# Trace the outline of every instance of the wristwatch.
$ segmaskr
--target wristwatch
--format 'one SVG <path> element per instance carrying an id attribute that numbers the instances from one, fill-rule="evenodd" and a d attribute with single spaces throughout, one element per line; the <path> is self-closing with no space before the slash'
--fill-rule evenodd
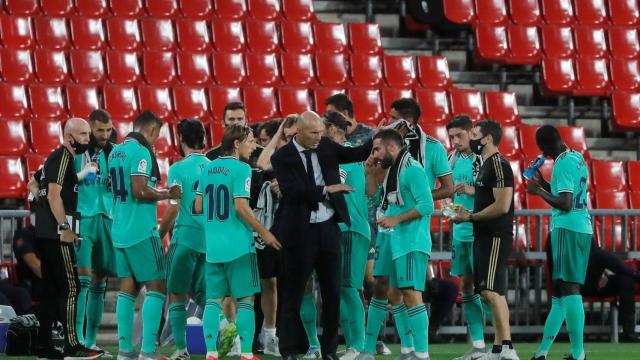
<path id="1" fill-rule="evenodd" d="M 64 223 L 59 225 L 58 226 L 58 231 L 60 232 L 68 230 L 70 230 L 70 224 L 67 222 Z"/>

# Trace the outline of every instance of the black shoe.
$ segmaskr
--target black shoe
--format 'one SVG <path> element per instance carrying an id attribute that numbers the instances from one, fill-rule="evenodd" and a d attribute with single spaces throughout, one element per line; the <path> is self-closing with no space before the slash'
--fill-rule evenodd
<path id="1" fill-rule="evenodd" d="M 105 352 L 101 350 L 92 350 L 80 345 L 71 348 L 64 352 L 64 360 L 92 360 L 101 357 Z"/>
<path id="2" fill-rule="evenodd" d="M 535 355 L 533 356 L 532 356 L 531 360 L 546 360 L 546 356 L 543 356 L 543 355 L 536 357 Z"/>
<path id="3" fill-rule="evenodd" d="M 631 343 L 640 342 L 640 335 L 634 332 L 635 333 L 623 333 L 620 337 L 619 341 L 625 343 Z"/>
<path id="4" fill-rule="evenodd" d="M 39 360 L 62 360 L 63 358 L 63 353 L 59 351 L 54 348 L 49 348 L 51 349 L 40 350 L 38 351 L 37 358 Z"/>
<path id="5" fill-rule="evenodd" d="M 296 356 L 294 355 L 289 355 L 285 356 L 282 356 L 282 360 L 298 360 Z"/>
<path id="6" fill-rule="evenodd" d="M 330 354 L 326 355 L 324 353 L 322 357 L 323 359 L 324 360 L 339 360 L 337 354 L 333 353 L 334 354 Z"/>
<path id="7" fill-rule="evenodd" d="M 569 355 L 565 355 L 563 359 L 566 360 L 576 360 L 578 359 L 574 359 L 570 353 Z M 585 355 L 584 360 L 587 360 L 586 356 Z"/>

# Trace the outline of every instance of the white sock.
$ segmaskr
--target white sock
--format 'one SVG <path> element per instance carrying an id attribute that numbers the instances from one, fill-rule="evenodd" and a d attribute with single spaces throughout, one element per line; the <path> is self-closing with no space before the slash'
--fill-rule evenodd
<path id="1" fill-rule="evenodd" d="M 485 344 L 484 340 L 477 340 L 472 342 L 472 346 L 477 349 L 483 349 L 485 348 Z"/>
<path id="2" fill-rule="evenodd" d="M 401 353 L 404 354 L 408 354 L 412 352 L 413 350 L 413 348 L 411 348 L 401 347 Z"/>
<path id="3" fill-rule="evenodd" d="M 276 328 L 269 329 L 265 328 L 263 328 L 262 331 L 263 331 L 265 335 L 270 336 L 275 336 L 276 334 Z"/>
<path id="4" fill-rule="evenodd" d="M 428 359 L 429 357 L 429 356 L 428 352 L 415 352 L 415 354 L 418 358 L 423 359 Z"/>

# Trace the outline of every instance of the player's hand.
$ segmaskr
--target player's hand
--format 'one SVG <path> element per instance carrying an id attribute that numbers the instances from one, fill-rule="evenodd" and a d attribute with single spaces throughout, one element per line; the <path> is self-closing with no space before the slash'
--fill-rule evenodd
<path id="1" fill-rule="evenodd" d="M 325 186 L 326 192 L 329 193 L 348 192 L 353 192 L 354 190 L 352 186 L 341 184 L 335 184 L 333 185 Z"/>
<path id="2" fill-rule="evenodd" d="M 528 181 L 527 185 L 527 189 L 526 189 L 529 194 L 535 195 L 539 195 L 542 189 L 542 188 L 538 182 L 536 181 Z"/>
<path id="3" fill-rule="evenodd" d="M 73 231 L 69 230 L 64 230 L 60 235 L 60 240 L 62 243 L 73 244 L 78 240 L 78 237 Z"/>
<path id="4" fill-rule="evenodd" d="M 398 217 L 392 216 L 382 216 L 384 217 L 380 217 L 377 221 L 377 225 L 381 226 L 381 227 L 386 229 L 390 229 L 394 227 L 398 224 L 399 224 L 399 220 Z"/>
<path id="5" fill-rule="evenodd" d="M 475 188 L 472 186 L 464 183 L 460 183 L 456 185 L 455 184 L 454 192 L 458 195 L 464 194 L 472 196 L 475 195 Z"/>
<path id="6" fill-rule="evenodd" d="M 174 186 L 170 188 L 168 194 L 168 199 L 173 200 L 181 199 L 182 191 L 181 193 L 181 188 L 178 186 Z"/>
<path id="7" fill-rule="evenodd" d="M 271 191 L 279 197 L 281 197 L 281 193 L 279 187 L 279 185 L 276 179 L 273 179 L 270 186 Z"/>
<path id="8" fill-rule="evenodd" d="M 280 250 L 282 249 L 282 245 L 270 231 L 266 231 L 265 233 L 260 235 L 260 236 L 265 244 L 275 249 L 276 250 Z"/>
<path id="9" fill-rule="evenodd" d="M 452 221 L 457 224 L 470 221 L 471 219 L 471 214 L 468 210 L 461 206 L 455 216 L 451 218 L 451 222 Z"/>

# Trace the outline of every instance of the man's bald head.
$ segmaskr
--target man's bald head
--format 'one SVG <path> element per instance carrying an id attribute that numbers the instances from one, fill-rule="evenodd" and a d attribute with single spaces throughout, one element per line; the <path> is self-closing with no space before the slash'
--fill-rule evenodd
<path id="1" fill-rule="evenodd" d="M 318 114 L 312 111 L 306 111 L 300 115 L 297 123 L 298 131 L 296 137 L 296 141 L 306 149 L 316 149 L 325 131 L 325 127 L 324 122 Z"/>
<path id="2" fill-rule="evenodd" d="M 85 148 L 86 150 L 86 146 L 81 146 L 89 144 L 89 135 L 91 131 L 90 127 L 88 122 L 83 119 L 79 118 L 70 118 L 65 124 L 63 132 L 64 141 L 64 145 L 73 149 L 75 153 L 79 153 L 83 152 L 78 149 Z"/>

